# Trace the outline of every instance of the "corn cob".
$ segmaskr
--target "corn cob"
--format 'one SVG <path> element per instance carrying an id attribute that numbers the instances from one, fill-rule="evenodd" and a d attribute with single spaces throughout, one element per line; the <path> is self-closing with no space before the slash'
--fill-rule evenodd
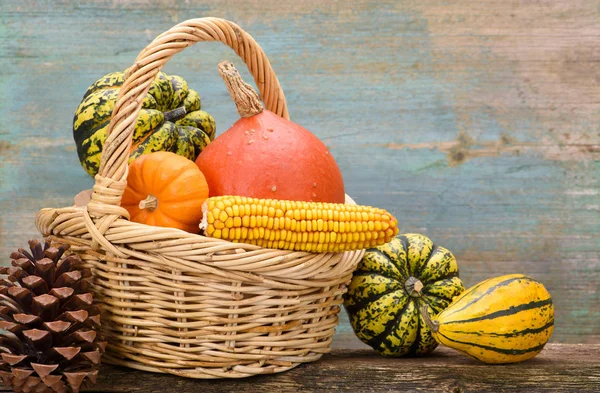
<path id="1" fill-rule="evenodd" d="M 252 244 L 267 248 L 314 252 L 340 252 L 374 247 L 391 241 L 398 232 L 397 221 L 387 210 L 367 206 L 333 203 L 310 202 L 253 198 L 240 196 L 218 196 L 207 199 L 203 206 L 203 219 L 200 227 L 206 236 L 236 242 Z"/>

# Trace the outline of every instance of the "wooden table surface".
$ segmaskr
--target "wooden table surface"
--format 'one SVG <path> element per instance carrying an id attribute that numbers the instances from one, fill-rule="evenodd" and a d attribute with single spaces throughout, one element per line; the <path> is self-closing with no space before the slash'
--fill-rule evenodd
<path id="1" fill-rule="evenodd" d="M 384 207 L 398 216 L 402 232 L 421 232 L 455 253 L 466 286 L 486 278 L 509 273 L 527 273 L 545 284 L 552 294 L 556 309 L 556 329 L 551 343 L 600 344 L 600 122 L 600 2 L 587 0 L 495 0 L 477 1 L 405 0 L 351 1 L 242 0 L 177 2 L 104 0 L 94 1 L 3 0 L 0 5 L 0 257 L 0 264 L 8 264 L 8 254 L 38 235 L 33 220 L 39 208 L 69 206 L 74 195 L 94 184 L 78 164 L 72 134 L 72 116 L 86 88 L 102 75 L 128 67 L 141 49 L 160 33 L 188 18 L 220 16 L 238 23 L 264 47 L 286 94 L 292 119 L 312 131 L 327 144 L 343 171 L 347 193 L 360 203 Z M 178 55 L 163 68 L 166 73 L 182 75 L 203 97 L 203 107 L 217 119 L 218 135 L 238 118 L 215 67 L 223 58 L 240 62 L 233 52 L 221 44 L 200 43 Z M 306 375 L 312 377 L 320 368 L 312 365 L 269 381 Z M 338 352 L 319 364 L 343 365 L 348 354 Z M 346 316 L 342 314 L 339 335 L 351 332 Z M 580 347 L 566 347 L 569 358 Z M 372 366 L 380 376 L 387 366 Z M 373 355 L 358 353 L 361 363 Z M 543 361 L 531 365 L 544 367 Z"/>
<path id="2" fill-rule="evenodd" d="M 334 341 L 331 353 L 312 363 L 306 363 L 286 372 L 239 379 L 204 380 L 183 378 L 171 375 L 139 371 L 121 367 L 102 365 L 96 385 L 84 387 L 81 392 L 108 393 L 217 393 L 234 392 L 238 393 L 271 392 L 283 393 L 332 392 L 387 392 L 494 393 L 596 393 L 600 391 L 600 344 L 549 344 L 537 357 L 521 364 L 503 365 L 485 365 L 447 348 L 438 347 L 431 355 L 421 358 L 385 358 L 363 345 L 351 334 L 339 334 Z M 0 392 L 11 391 L 0 385 Z"/>
<path id="3" fill-rule="evenodd" d="M 88 392 L 107 393 L 133 392 L 154 393 L 175 393 L 196 392 L 211 393 L 234 392 L 238 393 L 263 392 L 291 393 L 304 392 L 423 392 L 458 393 L 497 392 L 534 393 L 550 392 L 595 393 L 600 392 L 600 345 L 550 344 L 539 356 L 523 364 L 503 365 L 484 365 L 445 348 L 438 348 L 430 357 L 415 359 L 390 359 L 379 356 L 371 350 L 334 349 L 331 354 L 326 354 L 317 362 L 304 364 L 284 373 L 258 376 L 237 380 L 195 380 L 166 375 L 134 371 L 121 367 L 105 366 L 101 368 L 97 385 L 83 390 Z"/>

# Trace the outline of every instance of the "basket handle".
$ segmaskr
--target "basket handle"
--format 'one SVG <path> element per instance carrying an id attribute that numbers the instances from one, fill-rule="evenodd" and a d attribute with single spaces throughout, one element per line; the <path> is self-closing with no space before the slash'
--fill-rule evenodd
<path id="1" fill-rule="evenodd" d="M 141 51 L 127 73 L 117 99 L 107 131 L 108 135 L 104 145 L 99 171 L 95 178 L 94 192 L 88 210 L 96 217 L 112 214 L 128 216 L 119 205 L 126 185 L 128 162 L 134 129 L 144 99 L 153 81 L 165 63 L 174 55 L 198 41 L 220 41 L 232 48 L 246 64 L 255 81 L 267 109 L 289 120 L 285 97 L 278 80 L 263 50 L 253 38 L 236 24 L 221 18 L 208 17 L 188 20 L 180 23 L 158 36 L 145 48 Z"/>

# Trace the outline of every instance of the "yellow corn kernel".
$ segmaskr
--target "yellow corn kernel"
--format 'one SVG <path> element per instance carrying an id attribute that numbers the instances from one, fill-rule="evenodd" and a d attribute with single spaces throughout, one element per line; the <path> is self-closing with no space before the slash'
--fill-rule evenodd
<path id="1" fill-rule="evenodd" d="M 216 221 L 215 221 L 213 225 L 215 229 L 222 229 L 226 226 L 225 225 L 222 221 L 218 220 Z"/>
<path id="2" fill-rule="evenodd" d="M 238 216 L 234 216 L 232 222 L 233 220 L 233 226 L 236 227 L 242 227 L 242 218 Z"/>
<path id="3" fill-rule="evenodd" d="M 214 237 L 213 235 L 215 230 L 214 225 L 209 225 L 206 230 L 206 235 L 210 237 Z"/>
<path id="4" fill-rule="evenodd" d="M 318 241 L 320 244 L 326 243 L 325 242 L 326 235 L 325 232 L 319 232 L 319 236 Z"/>
<path id="5" fill-rule="evenodd" d="M 218 219 L 222 222 L 224 223 L 226 221 L 228 217 L 227 213 L 223 210 L 222 209 L 218 215 Z"/>
<path id="6" fill-rule="evenodd" d="M 201 226 L 206 236 L 216 237 L 235 242 L 251 243 L 263 247 L 272 247 L 289 250 L 316 252 L 337 252 L 378 246 L 390 241 L 398 233 L 397 220 L 385 210 L 366 206 L 328 203 L 249 198 L 238 196 L 210 197 L 203 206 L 205 218 Z"/>

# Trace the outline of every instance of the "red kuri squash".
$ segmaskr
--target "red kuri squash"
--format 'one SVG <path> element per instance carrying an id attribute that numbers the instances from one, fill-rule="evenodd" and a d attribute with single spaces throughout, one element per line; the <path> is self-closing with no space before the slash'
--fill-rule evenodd
<path id="1" fill-rule="evenodd" d="M 265 109 L 261 103 L 258 95 L 251 86 L 245 83 L 236 69 L 228 62 L 221 62 L 218 70 L 225 81 L 241 117 L 235 124 L 206 147 L 197 158 L 196 163 L 205 176 L 210 190 L 210 196 L 229 195 L 236 195 L 266 199 L 279 199 L 341 203 L 345 202 L 345 191 L 341 172 L 334 158 L 324 143 L 306 129 Z"/>

